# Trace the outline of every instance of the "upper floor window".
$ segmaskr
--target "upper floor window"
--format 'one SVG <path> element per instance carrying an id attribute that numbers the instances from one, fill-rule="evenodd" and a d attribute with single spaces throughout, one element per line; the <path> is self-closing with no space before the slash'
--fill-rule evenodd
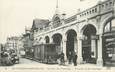
<path id="1" fill-rule="evenodd" d="M 111 30 L 115 30 L 115 19 L 113 19 L 108 22 L 107 23 L 105 26 L 104 31 L 105 32 L 110 32 Z"/>
<path id="2" fill-rule="evenodd" d="M 61 21 L 59 17 L 55 17 L 53 21 L 53 25 L 54 27 L 58 27 L 61 23 Z"/>

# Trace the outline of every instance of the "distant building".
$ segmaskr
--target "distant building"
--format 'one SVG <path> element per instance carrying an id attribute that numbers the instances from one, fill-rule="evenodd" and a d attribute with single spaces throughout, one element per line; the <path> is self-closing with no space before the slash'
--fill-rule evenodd
<path id="1" fill-rule="evenodd" d="M 24 50 L 26 55 L 26 58 L 32 58 L 33 56 L 33 38 L 31 28 L 26 28 L 25 31 L 25 33 L 24 33 L 22 38 Z"/>
<path id="2" fill-rule="evenodd" d="M 12 37 L 8 37 L 7 40 L 6 44 L 5 45 L 5 49 L 8 50 L 15 50 L 17 53 L 19 51 L 18 46 L 19 41 L 21 37 L 13 36 Z"/>
<path id="3" fill-rule="evenodd" d="M 4 44 L 0 44 L 0 53 L 4 50 L 5 46 Z"/>
<path id="4" fill-rule="evenodd" d="M 2 48 L 2 44 L 0 44 L 0 58 L 1 60 L 1 56 Z"/>
<path id="5" fill-rule="evenodd" d="M 1 43 L 0 46 L 0 52 L 1 54 L 2 45 Z"/>
<path id="6" fill-rule="evenodd" d="M 3 52 L 5 48 L 5 44 L 0 44 L 0 66 L 2 65 L 1 62 L 1 58 L 2 60 L 1 55 L 2 51 Z"/>
<path id="7" fill-rule="evenodd" d="M 49 24 L 50 21 L 49 20 L 41 19 L 35 19 L 33 20 L 32 31 L 35 30 L 44 30 L 42 29 L 46 27 L 50 25 Z"/>
<path id="8" fill-rule="evenodd" d="M 2 44 L 0 44 L 0 67 L 1 65 L 1 52 Z"/>

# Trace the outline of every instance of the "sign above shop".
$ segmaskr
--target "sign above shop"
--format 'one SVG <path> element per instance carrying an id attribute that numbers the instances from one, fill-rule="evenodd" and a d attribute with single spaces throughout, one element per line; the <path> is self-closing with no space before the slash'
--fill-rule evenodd
<path id="1" fill-rule="evenodd" d="M 90 37 L 92 38 L 90 39 L 98 40 L 99 39 L 99 35 L 94 35 Z"/>

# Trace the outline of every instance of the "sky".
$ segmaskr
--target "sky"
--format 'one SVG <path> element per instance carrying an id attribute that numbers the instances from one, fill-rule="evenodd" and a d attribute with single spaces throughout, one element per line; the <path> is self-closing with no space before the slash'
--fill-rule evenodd
<path id="1" fill-rule="evenodd" d="M 0 0 L 0 43 L 4 43 L 6 42 L 6 38 L 9 37 L 14 36 L 18 36 L 22 35 L 23 32 L 24 34 L 25 27 L 31 27 L 32 25 L 33 19 L 37 18 L 42 19 L 47 19 L 51 20 L 55 12 L 56 8 L 56 4 L 57 0 Z M 77 9 L 81 8 L 81 11 L 91 7 L 95 5 L 100 0 L 85 0 L 81 2 L 79 1 L 81 0 L 60 0 L 58 1 L 59 11 L 61 13 L 66 13 L 67 17 L 71 16 L 77 13 Z"/>

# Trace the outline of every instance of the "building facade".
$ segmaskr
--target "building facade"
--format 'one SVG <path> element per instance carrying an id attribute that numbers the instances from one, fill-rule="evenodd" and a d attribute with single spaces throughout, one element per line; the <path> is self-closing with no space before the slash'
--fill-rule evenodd
<path id="1" fill-rule="evenodd" d="M 21 38 L 22 37 L 13 36 L 12 37 L 8 37 L 7 40 L 6 44 L 5 45 L 5 50 L 10 51 L 10 50 L 14 50 L 18 55 L 19 53 L 19 45 L 18 45 Z"/>
<path id="2" fill-rule="evenodd" d="M 107 0 L 103 2 L 100 2 L 96 5 L 88 9 L 78 13 L 70 17 L 66 18 L 66 14 L 61 14 L 58 12 L 58 8 L 57 8 L 55 13 L 51 21 L 48 22 L 46 26 L 46 24 L 41 24 L 43 25 L 39 27 L 41 28 L 36 28 L 34 31 L 34 42 L 33 46 L 34 46 L 41 43 L 45 44 L 46 43 L 53 43 L 57 44 L 59 52 L 63 52 L 65 56 L 64 56 L 66 61 L 68 61 L 68 57 L 69 53 L 75 52 L 76 53 L 78 57 L 77 62 L 80 64 L 84 62 L 93 63 L 95 63 L 100 66 L 103 66 L 104 63 L 109 60 L 109 57 L 112 57 L 113 61 L 115 61 L 115 24 L 115 0 Z M 108 49 L 110 50 L 108 54 L 107 52 L 108 52 Z M 34 27 L 35 27 L 34 23 L 33 26 Z M 112 48 L 110 49 L 109 48 Z"/>
<path id="3" fill-rule="evenodd" d="M 24 33 L 22 38 L 24 50 L 25 52 L 25 57 L 28 58 L 32 58 L 33 56 L 33 44 L 32 46 L 33 42 L 32 37 L 32 33 L 30 28 L 26 28 L 25 31 L 25 33 Z"/>
<path id="4" fill-rule="evenodd" d="M 1 55 L 2 49 L 1 51 L 2 47 L 2 44 L 0 44 L 0 67 L 1 65 Z"/>

